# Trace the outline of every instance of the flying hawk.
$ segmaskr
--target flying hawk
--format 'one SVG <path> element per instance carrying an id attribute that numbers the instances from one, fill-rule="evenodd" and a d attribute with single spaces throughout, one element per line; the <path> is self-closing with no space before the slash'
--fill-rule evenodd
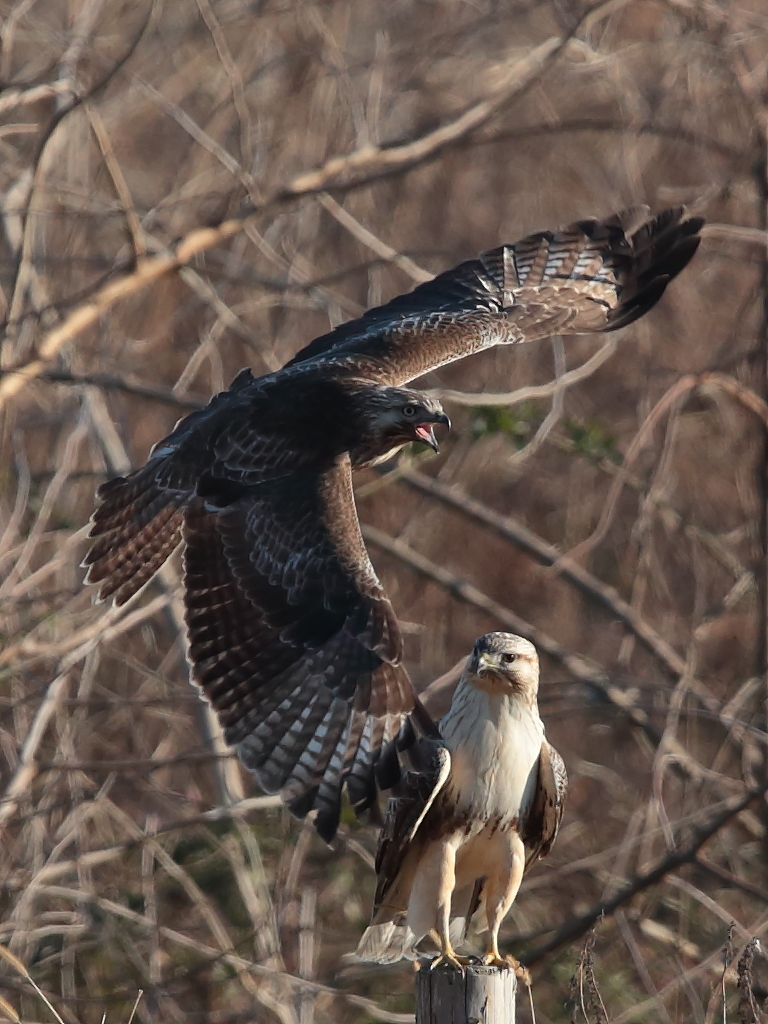
<path id="1" fill-rule="evenodd" d="M 123 604 L 144 585 L 184 539 L 184 603 L 191 674 L 216 711 L 230 742 L 267 792 L 280 792 L 291 810 L 301 818 L 314 809 L 317 832 L 330 843 L 338 826 L 344 782 L 357 813 L 372 807 L 377 796 L 375 771 L 382 747 L 394 739 L 409 714 L 421 733 L 435 730 L 416 699 L 402 661 L 402 639 L 395 614 L 375 574 L 362 539 L 353 497 L 351 469 L 372 464 L 411 441 L 422 441 L 439 450 L 433 424 L 450 424 L 439 402 L 412 390 L 370 385 L 343 374 L 324 375 L 322 367 L 313 366 L 298 374 L 284 373 L 256 379 L 243 370 L 226 393 L 214 397 L 206 408 L 183 419 L 169 436 L 154 447 L 145 466 L 128 476 L 107 482 L 97 491 L 101 502 L 93 517 L 86 583 L 99 583 L 99 597 Z M 399 774 L 395 757 L 376 771 L 381 788 L 388 788 Z"/>
<path id="2" fill-rule="evenodd" d="M 520 636 L 496 632 L 479 637 L 456 688 L 450 708 L 438 725 L 441 743 L 421 738 L 405 757 L 417 768 L 405 774 L 389 801 L 376 859 L 377 883 L 372 921 L 357 948 L 357 958 L 383 963 L 421 956 L 417 945 L 428 936 L 441 951 L 436 962 L 467 963 L 453 951 L 465 935 L 471 917 L 482 900 L 488 931 L 485 965 L 511 965 L 525 978 L 526 972 L 513 957 L 503 958 L 498 949 L 498 932 L 517 895 L 526 868 L 550 851 L 559 827 L 567 791 L 567 777 L 562 758 L 547 741 L 537 705 L 539 665 L 535 647 Z"/>
<path id="3" fill-rule="evenodd" d="M 312 342 L 281 370 L 257 379 L 246 369 L 203 410 L 184 417 L 137 471 L 103 484 L 92 523 L 87 582 L 99 584 L 99 596 L 123 604 L 149 580 L 181 541 L 185 541 L 184 594 L 192 675 L 219 714 L 227 738 L 267 791 L 279 791 L 299 817 L 315 810 L 317 831 L 329 841 L 336 832 L 344 783 L 357 811 L 373 806 L 376 796 L 375 765 L 380 787 L 398 778 L 390 741 L 408 720 L 420 736 L 433 725 L 415 698 L 402 661 L 402 642 L 395 614 L 373 570 L 361 538 L 352 492 L 351 469 L 378 462 L 412 439 L 438 446 L 431 426 L 448 421 L 439 404 L 401 386 L 436 367 L 496 344 L 532 341 L 555 333 L 611 331 L 632 322 L 657 302 L 669 282 L 693 258 L 702 222 L 676 207 L 651 218 L 642 207 L 601 221 L 586 220 L 491 250 Z"/>

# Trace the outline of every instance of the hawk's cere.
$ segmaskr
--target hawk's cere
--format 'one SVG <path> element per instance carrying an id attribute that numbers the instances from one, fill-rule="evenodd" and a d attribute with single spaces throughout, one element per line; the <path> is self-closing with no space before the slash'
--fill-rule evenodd
<path id="1" fill-rule="evenodd" d="M 155 446 L 143 468 L 102 485 L 92 522 L 88 582 L 99 584 L 99 596 L 123 604 L 149 580 L 181 541 L 185 540 L 184 595 L 192 674 L 218 713 L 227 737 L 267 791 L 279 791 L 296 815 L 317 811 L 316 828 L 328 840 L 336 832 L 344 784 L 357 811 L 373 805 L 377 790 L 398 778 L 397 757 L 380 758 L 382 748 L 409 722 L 403 735 L 431 731 L 432 723 L 415 698 L 402 661 L 402 643 L 397 620 L 370 563 L 359 531 L 350 470 L 377 462 L 413 439 L 437 446 L 432 424 L 449 422 L 438 403 L 401 385 L 439 366 L 494 345 L 532 341 L 557 333 L 609 332 L 632 322 L 652 307 L 697 249 L 702 221 L 675 207 L 651 218 L 643 207 L 602 220 L 586 220 L 491 250 L 310 343 L 284 369 L 257 379 L 246 369 L 204 409 L 181 420 L 171 434 Z"/>
<path id="2" fill-rule="evenodd" d="M 549 852 L 558 831 L 567 790 L 567 777 L 562 758 L 546 740 L 537 704 L 539 665 L 535 647 L 523 638 L 507 633 L 489 633 L 478 639 L 453 696 L 451 707 L 438 724 L 442 742 L 421 738 L 405 756 L 415 767 L 404 774 L 390 799 L 376 857 L 377 882 L 373 918 L 357 949 L 358 958 L 383 963 L 421 956 L 418 944 L 427 937 L 439 948 L 441 960 L 461 963 L 453 948 L 462 941 L 473 913 L 482 903 L 488 932 L 484 963 L 494 965 L 509 963 L 520 969 L 514 958 L 502 958 L 498 949 L 498 930 L 516 897 L 526 868 Z"/>

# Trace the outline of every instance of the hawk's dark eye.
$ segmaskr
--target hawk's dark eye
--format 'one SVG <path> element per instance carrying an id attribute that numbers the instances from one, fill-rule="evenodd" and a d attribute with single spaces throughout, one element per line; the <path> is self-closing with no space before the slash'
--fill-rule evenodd
<path id="1" fill-rule="evenodd" d="M 407 418 L 413 418 L 417 415 L 418 411 L 417 407 L 412 404 L 406 404 L 402 409 L 402 414 Z"/>
<path id="2" fill-rule="evenodd" d="M 506 652 L 501 655 L 502 662 L 506 664 L 510 664 L 515 661 L 517 657 L 516 653 Z"/>

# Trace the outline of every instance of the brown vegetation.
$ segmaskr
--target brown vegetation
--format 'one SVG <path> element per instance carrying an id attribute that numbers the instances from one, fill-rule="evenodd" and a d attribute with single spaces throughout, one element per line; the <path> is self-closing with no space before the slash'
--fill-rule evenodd
<path id="1" fill-rule="evenodd" d="M 187 682 L 175 564 L 122 612 L 93 604 L 78 567 L 96 484 L 139 462 L 179 415 L 225 385 L 242 365 L 272 370 L 315 335 L 470 255 L 533 230 L 644 201 L 656 208 L 684 201 L 709 219 L 700 253 L 653 313 L 617 337 L 555 339 L 551 345 L 490 351 L 419 382 L 440 392 L 456 426 L 439 459 L 415 454 L 388 473 L 359 478 L 359 504 L 372 554 L 406 630 L 410 672 L 421 687 L 450 668 L 485 630 L 507 627 L 531 637 L 543 653 L 542 713 L 571 774 L 571 798 L 553 855 L 529 875 L 506 929 L 507 947 L 533 966 L 538 1020 L 561 1019 L 574 967 L 598 980 L 612 1020 L 712 1021 L 756 1016 L 766 994 L 764 962 L 749 940 L 768 931 L 766 775 L 767 369 L 766 177 L 768 8 L 758 0 L 726 5 L 710 0 L 344 2 L 339 0 L 181 0 L 159 2 L 0 0 L 0 369 L 0 937 L 68 1022 L 127 1021 L 134 1005 L 137 1021 L 410 1021 L 411 968 L 373 969 L 347 962 L 371 907 L 373 835 L 349 818 L 333 851 L 250 787 Z M 25 1022 L 51 1018 L 27 980 L 6 962 L 0 989 Z M 607 910 L 587 962 L 578 950 L 601 909 Z M 725 971 L 722 948 L 730 922 L 734 933 Z"/>

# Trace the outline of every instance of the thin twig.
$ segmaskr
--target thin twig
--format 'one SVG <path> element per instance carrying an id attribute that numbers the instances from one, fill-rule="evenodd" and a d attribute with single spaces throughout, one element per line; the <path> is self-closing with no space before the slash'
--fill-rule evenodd
<path id="1" fill-rule="evenodd" d="M 616 351 L 617 341 L 611 338 L 582 365 L 565 373 L 545 385 L 527 385 L 508 393 L 480 393 L 472 394 L 444 388 L 430 389 L 428 393 L 447 402 L 469 407 L 500 406 L 510 407 L 524 402 L 551 397 L 561 390 L 566 389 L 593 375 Z"/>
<path id="2" fill-rule="evenodd" d="M 220 222 L 215 226 L 193 230 L 162 254 L 140 261 L 134 272 L 106 284 L 87 301 L 69 313 L 62 323 L 44 336 L 37 345 L 37 357 L 22 366 L 8 368 L 0 383 L 0 408 L 32 379 L 42 373 L 62 348 L 94 323 L 118 302 L 136 294 L 189 263 L 195 257 L 230 240 L 242 230 L 247 220 L 254 215 L 328 189 L 347 191 L 382 177 L 407 170 L 433 157 L 482 125 L 499 109 L 528 88 L 564 50 L 577 27 L 566 37 L 549 39 L 504 73 L 489 97 L 473 105 L 460 117 L 412 142 L 383 149 L 369 145 L 346 156 L 333 158 L 316 170 L 300 175 L 240 215 Z"/>
<path id="3" fill-rule="evenodd" d="M 551 939 L 523 957 L 525 964 L 531 966 L 582 935 L 602 916 L 608 916 L 635 896 L 661 881 L 668 875 L 685 865 L 694 862 L 700 849 L 739 814 L 768 791 L 768 785 L 747 792 L 741 797 L 729 801 L 724 810 L 713 817 L 709 824 L 697 829 L 691 843 L 682 849 L 673 852 L 661 860 L 649 871 L 636 877 L 631 883 L 621 889 L 611 898 L 596 905 L 577 918 L 571 920 L 557 930 Z"/>

